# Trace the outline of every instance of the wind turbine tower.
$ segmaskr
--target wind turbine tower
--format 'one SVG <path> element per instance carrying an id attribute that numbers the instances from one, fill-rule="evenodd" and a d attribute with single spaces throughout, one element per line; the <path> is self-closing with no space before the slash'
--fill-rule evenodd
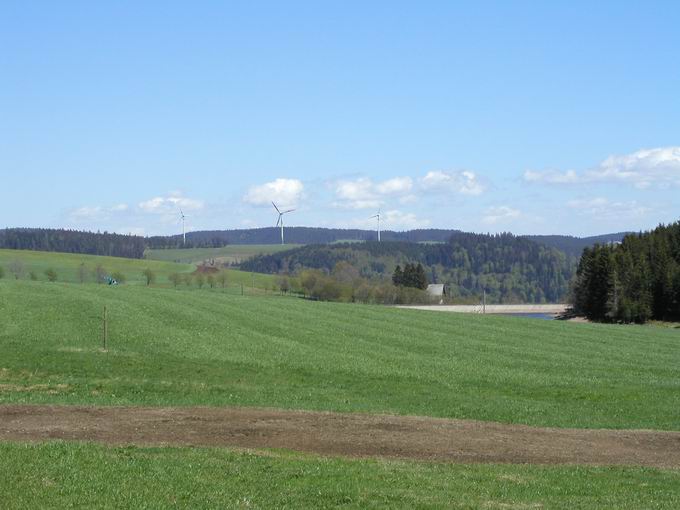
<path id="1" fill-rule="evenodd" d="M 186 244 L 185 221 L 186 217 L 181 209 L 180 210 L 180 217 L 182 224 L 183 246 L 184 245 Z"/>
<path id="2" fill-rule="evenodd" d="M 372 216 L 368 219 L 377 218 L 377 240 L 379 243 L 381 239 L 380 220 L 380 215 L 381 217 L 380 210 L 379 210 L 377 214 L 373 216 Z"/>
<path id="3" fill-rule="evenodd" d="M 278 219 L 276 225 L 278 228 L 280 225 L 281 239 L 281 245 L 285 244 L 284 241 L 284 227 L 283 216 L 288 213 L 295 211 L 295 209 L 291 209 L 283 211 L 280 211 L 279 209 L 273 201 L 272 203 L 273 207 L 274 207 L 278 214 Z"/>

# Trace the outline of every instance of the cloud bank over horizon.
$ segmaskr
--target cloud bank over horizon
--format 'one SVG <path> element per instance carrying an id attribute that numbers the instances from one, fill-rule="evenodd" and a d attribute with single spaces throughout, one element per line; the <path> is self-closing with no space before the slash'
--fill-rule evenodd
<path id="1" fill-rule="evenodd" d="M 140 200 L 135 203 L 83 204 L 66 211 L 64 224 L 71 227 L 148 234 L 167 234 L 176 231 L 180 208 L 187 216 L 187 229 L 226 229 L 274 225 L 271 202 L 282 208 L 296 208 L 288 220 L 291 225 L 343 228 L 375 228 L 370 216 L 380 210 L 384 229 L 402 230 L 431 227 L 494 232 L 588 234 L 653 227 L 655 223 L 673 220 L 672 205 L 656 198 L 659 193 L 670 192 L 680 186 L 680 147 L 661 147 L 608 157 L 593 167 L 580 171 L 526 171 L 513 181 L 498 183 L 482 173 L 470 170 L 431 170 L 376 179 L 368 175 L 322 180 L 305 180 L 292 175 L 282 176 L 263 182 L 254 182 L 230 199 L 218 201 L 174 191 Z M 598 224 L 597 228 L 580 232 L 561 228 L 559 224 L 577 224 L 583 221 Z M 536 189 L 538 185 L 560 188 L 561 200 L 555 201 Z"/>

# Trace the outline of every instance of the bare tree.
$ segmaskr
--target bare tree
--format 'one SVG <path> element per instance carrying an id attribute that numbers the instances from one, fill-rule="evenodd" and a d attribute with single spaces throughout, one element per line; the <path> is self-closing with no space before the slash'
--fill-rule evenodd
<path id="1" fill-rule="evenodd" d="M 207 281 L 211 289 L 215 287 L 216 281 L 215 275 L 211 274 L 207 276 Z"/>
<path id="2" fill-rule="evenodd" d="M 80 284 L 84 283 L 87 278 L 87 269 L 84 262 L 79 265 L 78 270 L 78 277 Z"/>
<path id="3" fill-rule="evenodd" d="M 56 270 L 52 268 L 49 268 L 45 270 L 45 274 L 47 277 L 48 281 L 53 282 L 57 280 L 57 275 Z"/>
<path id="4" fill-rule="evenodd" d="M 173 285 L 176 288 L 181 281 L 181 275 L 178 273 L 171 273 L 168 277 L 169 280 Z"/>
<path id="5" fill-rule="evenodd" d="M 195 277 L 196 284 L 197 284 L 199 288 L 202 288 L 205 283 L 205 278 L 203 274 L 204 273 L 197 273 Z"/>
<path id="6" fill-rule="evenodd" d="M 225 270 L 219 272 L 217 276 L 217 280 L 220 284 L 223 289 L 226 286 L 227 280 L 227 274 Z"/>
<path id="7" fill-rule="evenodd" d="M 146 285 L 148 286 L 155 282 L 156 280 L 156 276 L 154 272 L 149 268 L 146 268 L 142 273 L 146 280 Z"/>
<path id="8" fill-rule="evenodd" d="M 14 275 L 17 280 L 23 276 L 25 271 L 25 267 L 22 261 L 17 259 L 11 262 L 9 266 L 10 272 Z"/>
<path id="9" fill-rule="evenodd" d="M 104 267 L 100 264 L 97 264 L 95 268 L 94 273 L 96 281 L 100 284 L 104 282 L 106 277 L 106 271 Z"/>
<path id="10" fill-rule="evenodd" d="M 282 294 L 287 294 L 290 289 L 290 283 L 288 277 L 284 276 L 283 276 L 279 278 L 278 283 L 279 288 Z"/>

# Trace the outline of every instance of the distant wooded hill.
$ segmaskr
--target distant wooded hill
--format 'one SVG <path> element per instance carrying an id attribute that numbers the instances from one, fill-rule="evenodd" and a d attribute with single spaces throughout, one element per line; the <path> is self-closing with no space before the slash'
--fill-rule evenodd
<path id="1" fill-rule="evenodd" d="M 285 238 L 287 243 L 296 244 L 323 244 L 342 241 L 369 241 L 376 240 L 377 235 L 375 230 L 322 228 L 318 227 L 285 227 Z M 276 244 L 280 242 L 280 229 L 273 227 L 263 228 L 208 231 L 199 231 L 187 233 L 187 241 L 195 243 L 253 244 Z M 582 238 L 562 235 L 546 235 L 522 236 L 531 240 L 563 251 L 569 255 L 579 257 L 585 247 L 612 242 L 620 242 L 628 232 L 622 232 Z M 433 242 L 448 242 L 452 235 L 464 232 L 456 229 L 416 229 L 403 232 L 387 230 L 381 232 L 381 240 L 386 241 Z M 181 236 L 163 236 L 147 238 L 147 242 L 151 248 L 167 246 L 169 244 L 181 244 Z M 153 246 L 156 241 L 160 246 Z"/>
<path id="2" fill-rule="evenodd" d="M 228 245 L 278 244 L 280 240 L 280 229 L 273 227 L 265 228 L 187 232 L 187 243 L 183 244 L 182 235 L 145 237 L 107 233 L 98 233 L 59 229 L 25 228 L 12 228 L 0 230 L 0 248 L 48 251 L 142 258 L 145 249 L 216 247 Z M 370 241 L 376 239 L 376 232 L 372 230 L 305 227 L 289 227 L 285 229 L 286 242 L 293 244 L 323 244 L 352 241 Z M 582 238 L 567 236 L 525 236 L 530 240 L 559 250 L 572 257 L 579 257 L 584 248 L 595 244 L 621 241 L 625 232 L 592 237 Z M 382 240 L 418 243 L 446 243 L 454 235 L 466 235 L 457 229 L 415 229 L 402 232 L 387 230 L 381 233 Z"/>
<path id="3" fill-rule="evenodd" d="M 568 255 L 576 257 L 580 257 L 585 248 L 594 246 L 596 244 L 608 244 L 621 242 L 625 236 L 631 232 L 614 233 L 580 238 L 578 237 L 558 235 L 543 235 L 523 236 L 528 239 L 555 248 L 564 252 Z"/>
<path id="4" fill-rule="evenodd" d="M 324 244 L 342 241 L 361 241 L 376 240 L 377 234 L 375 230 L 322 228 L 318 227 L 285 227 L 285 239 L 288 244 Z M 187 233 L 187 241 L 192 243 L 221 242 L 225 244 L 280 244 L 280 229 L 275 227 L 262 228 L 208 231 L 199 231 Z M 461 231 L 450 229 L 416 229 L 402 232 L 387 230 L 381 232 L 381 239 L 385 241 L 435 242 L 446 242 L 455 233 Z M 150 248 L 157 248 L 167 246 L 169 238 L 181 243 L 181 236 L 162 236 L 146 238 Z M 156 241 L 161 246 L 155 246 Z"/>
<path id="5" fill-rule="evenodd" d="M 484 290 L 494 302 L 557 302 L 565 299 L 577 260 L 553 248 L 548 247 L 525 238 L 507 234 L 493 235 L 457 233 L 452 234 L 446 243 L 418 243 L 393 241 L 310 245 L 274 254 L 257 256 L 240 265 L 243 270 L 268 273 L 294 273 L 306 268 L 321 269 L 331 273 L 339 262 L 349 263 L 364 277 L 378 279 L 390 279 L 397 265 L 403 266 L 407 263 L 420 263 L 426 268 L 429 283 L 445 283 L 449 285 L 452 297 L 468 298 L 481 295 Z"/>
<path id="6" fill-rule="evenodd" d="M 9 249 L 42 251 L 85 254 L 134 258 L 142 258 L 146 245 L 145 239 L 139 236 L 125 235 L 110 233 L 97 233 L 60 229 L 24 228 L 0 229 L 0 248 Z"/>

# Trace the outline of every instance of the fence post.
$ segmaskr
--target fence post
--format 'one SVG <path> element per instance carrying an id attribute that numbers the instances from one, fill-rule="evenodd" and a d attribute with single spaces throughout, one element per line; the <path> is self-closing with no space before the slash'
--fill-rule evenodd
<path id="1" fill-rule="evenodd" d="M 108 319 L 107 308 L 105 304 L 104 306 L 103 319 L 103 347 L 105 351 L 107 349 L 108 335 Z"/>

